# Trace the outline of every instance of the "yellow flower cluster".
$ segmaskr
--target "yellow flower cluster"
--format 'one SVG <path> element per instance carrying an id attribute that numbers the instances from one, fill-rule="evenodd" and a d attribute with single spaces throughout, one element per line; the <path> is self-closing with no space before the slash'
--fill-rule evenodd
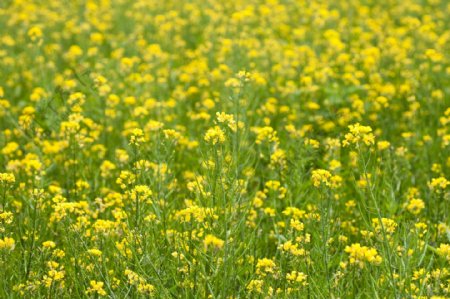
<path id="1" fill-rule="evenodd" d="M 130 285 L 135 286 L 139 293 L 144 294 L 151 295 L 154 291 L 155 290 L 154 286 L 146 282 L 146 280 L 133 271 L 128 269 L 126 269 L 124 273 L 127 278 Z"/>
<path id="2" fill-rule="evenodd" d="M 221 249 L 224 245 L 225 241 L 221 239 L 216 237 L 216 236 L 209 234 L 205 236 L 204 242 L 205 248 L 214 247 L 212 248 Z"/>
<path id="3" fill-rule="evenodd" d="M 375 138 L 372 132 L 372 128 L 368 126 L 363 126 L 358 123 L 356 123 L 356 124 L 348 126 L 350 132 L 346 134 L 345 133 L 345 138 L 343 141 L 343 146 L 348 146 L 352 144 L 357 144 L 361 142 L 365 144 L 366 145 L 373 145 L 375 142 Z"/>
<path id="4" fill-rule="evenodd" d="M 104 282 L 92 280 L 91 282 L 90 280 L 90 287 L 87 289 L 86 294 L 96 294 L 100 296 L 106 296 L 107 294 L 103 287 L 104 286 Z"/>
<path id="5" fill-rule="evenodd" d="M 306 285 L 307 275 L 301 272 L 293 271 L 285 275 L 287 280 L 295 283 L 299 283 L 303 285 Z"/>
<path id="6" fill-rule="evenodd" d="M 450 261 L 450 245 L 448 244 L 440 244 L 439 248 L 437 248 L 437 254 L 441 256 L 447 260 L 448 261 Z"/>
<path id="7" fill-rule="evenodd" d="M 342 181 L 342 178 L 338 175 L 332 175 L 329 171 L 322 169 L 317 169 L 312 171 L 311 178 L 313 185 L 317 188 L 321 186 L 325 186 L 333 188 L 335 188 L 339 187 Z"/>
<path id="8" fill-rule="evenodd" d="M 10 173 L 0 173 L 0 183 L 7 184 L 5 183 L 12 184 L 15 182 L 15 178 L 14 174 Z"/>
<path id="9" fill-rule="evenodd" d="M 137 128 L 136 128 L 131 131 L 130 142 L 129 140 L 130 144 L 138 146 L 143 143 L 144 143 L 146 139 L 145 138 L 144 133 L 141 129 Z"/>
<path id="10" fill-rule="evenodd" d="M 0 249 L 5 250 L 13 250 L 15 246 L 15 241 L 14 239 L 9 237 L 4 237 L 6 238 L 0 239 Z"/>
<path id="11" fill-rule="evenodd" d="M 273 259 L 264 258 L 258 260 L 256 266 L 256 274 L 263 276 L 265 276 L 269 274 L 275 274 L 276 268 L 276 264 Z"/>
<path id="12" fill-rule="evenodd" d="M 205 134 L 204 139 L 205 141 L 214 145 L 224 143 L 226 139 L 225 134 L 220 127 L 216 126 L 215 127 L 208 129 L 206 133 Z"/>
<path id="13" fill-rule="evenodd" d="M 380 256 L 375 248 L 370 248 L 366 246 L 362 246 L 358 243 L 356 243 L 345 247 L 345 252 L 349 254 L 349 264 L 359 266 L 359 268 L 364 268 L 367 263 L 371 264 L 378 265 L 382 262 L 382 257 Z"/>
<path id="14" fill-rule="evenodd" d="M 439 177 L 437 178 L 433 178 L 428 184 L 430 189 L 437 193 L 441 193 L 444 192 L 447 187 L 448 186 L 450 185 L 450 181 L 449 181 L 444 177 Z"/>

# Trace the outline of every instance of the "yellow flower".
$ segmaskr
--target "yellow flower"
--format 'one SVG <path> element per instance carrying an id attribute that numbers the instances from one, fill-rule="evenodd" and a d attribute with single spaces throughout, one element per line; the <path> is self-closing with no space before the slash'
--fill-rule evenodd
<path id="1" fill-rule="evenodd" d="M 280 182 L 278 181 L 272 180 L 265 182 L 265 187 L 264 192 L 265 194 L 269 194 L 272 190 L 272 192 L 276 192 L 278 194 L 278 198 L 281 199 L 285 198 L 287 191 L 288 190 L 284 187 L 282 187 Z"/>
<path id="2" fill-rule="evenodd" d="M 108 160 L 104 160 L 100 166 L 100 168 L 101 176 L 105 178 L 110 177 L 112 172 L 116 169 L 116 168 L 115 164 Z"/>
<path id="3" fill-rule="evenodd" d="M 423 200 L 419 199 L 414 199 L 414 198 L 410 200 L 409 201 L 406 207 L 409 212 L 415 215 L 419 214 L 425 207 L 425 204 Z"/>
<path id="4" fill-rule="evenodd" d="M 428 184 L 429 188 L 439 194 L 443 192 L 447 187 L 449 184 L 450 186 L 450 181 L 449 181 L 444 177 L 440 177 L 436 178 L 433 178 Z"/>
<path id="5" fill-rule="evenodd" d="M 31 40 L 32 41 L 34 42 L 40 40 L 42 38 L 43 34 L 41 28 L 37 26 L 32 26 L 28 31 L 28 35 Z"/>
<path id="6" fill-rule="evenodd" d="M 125 272 L 125 276 L 127 276 L 129 285 L 134 285 L 137 289 L 139 293 L 144 294 L 151 294 L 155 291 L 155 287 L 152 285 L 146 282 L 146 280 L 133 271 L 126 268 Z"/>
<path id="7" fill-rule="evenodd" d="M 250 292 L 262 293 L 262 289 L 264 284 L 264 281 L 262 280 L 251 280 L 247 286 L 247 290 Z"/>
<path id="8" fill-rule="evenodd" d="M 314 187 L 318 187 L 322 184 L 329 185 L 329 180 L 331 177 L 332 176 L 330 172 L 326 170 L 322 169 L 317 169 L 312 171 L 312 175 L 311 177 Z"/>
<path id="9" fill-rule="evenodd" d="M 146 139 L 142 130 L 143 129 L 136 128 L 132 130 L 129 142 L 130 145 L 133 145 L 138 146 L 146 141 Z"/>
<path id="10" fill-rule="evenodd" d="M 299 248 L 299 244 L 295 244 L 290 240 L 288 241 L 279 246 L 279 249 L 283 251 L 291 254 L 295 256 L 305 256 L 306 252 L 306 250 L 302 248 Z"/>
<path id="11" fill-rule="evenodd" d="M 213 235 L 209 234 L 205 236 L 204 243 L 205 248 L 207 249 L 211 246 L 217 249 L 221 249 L 223 246 L 225 242 L 223 240 L 216 237 Z"/>
<path id="12" fill-rule="evenodd" d="M 376 249 L 367 247 L 366 246 L 362 246 L 358 243 L 356 243 L 346 247 L 344 251 L 350 255 L 349 262 L 360 267 L 360 268 L 364 268 L 366 262 L 371 264 L 378 265 L 382 262 L 382 258 L 378 254 Z"/>
<path id="13" fill-rule="evenodd" d="M 307 281 L 307 275 L 302 272 L 292 271 L 291 272 L 286 274 L 286 278 L 289 282 L 294 283 L 299 283 L 299 284 L 304 286 L 307 285 L 306 279 Z"/>
<path id="14" fill-rule="evenodd" d="M 338 169 L 342 167 L 342 163 L 340 161 L 336 160 L 331 160 L 329 164 L 330 164 L 330 167 L 329 167 L 332 171 Z"/>
<path id="15" fill-rule="evenodd" d="M 256 272 L 258 275 L 265 276 L 268 274 L 274 274 L 276 269 L 276 265 L 274 261 L 272 259 L 264 258 L 262 259 L 258 259 L 256 267 Z"/>
<path id="16" fill-rule="evenodd" d="M 11 224 L 13 220 L 14 217 L 12 212 L 9 212 L 5 211 L 0 213 L 0 223 L 9 224 Z"/>
<path id="17" fill-rule="evenodd" d="M 257 134 L 256 139 L 256 144 L 260 144 L 264 142 L 274 143 L 277 144 L 279 140 L 277 136 L 277 133 L 272 127 L 268 126 L 264 126 L 266 127 L 258 128 L 253 128 L 253 131 Z"/>
<path id="18" fill-rule="evenodd" d="M 182 138 L 182 134 L 179 132 L 175 130 L 171 129 L 165 129 L 167 130 L 163 130 L 164 135 L 166 139 L 173 140 L 171 141 L 177 142 Z"/>
<path id="19" fill-rule="evenodd" d="M 328 187 L 335 188 L 339 187 L 340 186 L 343 178 L 337 175 L 332 175 L 329 171 L 322 169 L 317 169 L 312 171 L 311 179 L 314 186 L 315 187 L 317 188 L 323 185 Z"/>
<path id="20" fill-rule="evenodd" d="M 44 285 L 48 288 L 50 288 L 56 282 L 60 282 L 62 283 L 65 276 L 65 272 L 61 270 L 63 268 L 62 267 L 58 270 L 59 269 L 55 269 L 59 266 L 57 262 L 49 262 L 47 266 L 51 269 L 47 272 L 47 275 L 44 275 L 42 281 Z"/>
<path id="21" fill-rule="evenodd" d="M 284 150 L 280 149 L 277 149 L 271 154 L 270 159 L 270 168 L 275 169 L 283 170 L 287 169 L 286 153 Z"/>
<path id="22" fill-rule="evenodd" d="M 134 183 L 136 179 L 136 177 L 132 172 L 128 171 L 121 171 L 121 172 L 118 178 L 117 177 L 116 183 L 122 188 L 120 189 L 125 189 L 130 185 Z"/>
<path id="23" fill-rule="evenodd" d="M 92 249 L 88 249 L 87 252 L 91 255 L 96 256 L 98 257 L 102 255 L 102 251 L 98 250 L 100 249 L 94 248 Z"/>
<path id="24" fill-rule="evenodd" d="M 141 201 L 144 201 L 150 198 L 153 193 L 149 187 L 145 185 L 136 185 L 131 192 L 130 197 L 132 200 L 136 200 L 137 198 Z"/>
<path id="25" fill-rule="evenodd" d="M 220 123 L 224 123 L 234 132 L 236 132 L 238 127 L 235 120 L 233 115 L 231 114 L 227 114 L 223 112 L 218 112 L 216 113 L 217 121 Z M 239 122 L 239 126 L 240 128 L 243 127 L 243 123 Z"/>
<path id="26" fill-rule="evenodd" d="M 66 56 L 67 59 L 73 61 L 77 59 L 78 58 L 83 55 L 83 50 L 77 45 L 71 45 L 65 56 Z"/>
<path id="27" fill-rule="evenodd" d="M 378 140 L 377 145 L 378 150 L 382 151 L 388 148 L 389 148 L 390 144 L 390 142 L 386 141 L 379 141 Z"/>
<path id="28" fill-rule="evenodd" d="M 204 137 L 204 140 L 209 143 L 215 145 L 224 143 L 226 139 L 225 138 L 225 134 L 220 127 L 216 126 L 215 127 L 208 129 Z"/>
<path id="29" fill-rule="evenodd" d="M 56 246 L 55 242 L 51 241 L 46 241 L 42 243 L 43 247 L 48 248 L 55 248 Z"/>
<path id="30" fill-rule="evenodd" d="M 437 248 L 437 253 L 438 255 L 443 257 L 448 261 L 450 261 L 450 245 L 448 244 L 440 244 L 439 248 Z"/>
<path id="31" fill-rule="evenodd" d="M 97 294 L 100 296 L 106 296 L 107 294 L 105 290 L 103 289 L 104 283 L 99 281 L 91 280 L 90 282 L 90 286 L 86 292 L 86 294 Z"/>
<path id="32" fill-rule="evenodd" d="M 0 183 L 7 184 L 11 184 L 15 183 L 15 178 L 14 174 L 10 173 L 0 173 Z"/>
<path id="33" fill-rule="evenodd" d="M 343 147 L 348 146 L 351 144 L 357 144 L 360 142 L 362 142 L 367 145 L 371 145 L 374 144 L 375 140 L 374 136 L 372 132 L 372 128 L 368 126 L 362 126 L 358 123 L 357 123 L 353 125 L 349 125 L 348 127 L 350 131 L 349 133 L 345 134 L 345 138 L 343 142 Z"/>
<path id="34" fill-rule="evenodd" d="M 318 149 L 320 146 L 320 142 L 317 140 L 309 138 L 307 138 L 304 140 L 304 144 L 307 145 L 311 146 L 313 148 Z"/>
<path id="35" fill-rule="evenodd" d="M 13 238 L 5 237 L 4 239 L 0 239 L 0 249 L 13 250 L 15 246 L 15 240 Z"/>
<path id="36" fill-rule="evenodd" d="M 373 226 L 376 233 L 379 233 L 384 231 L 389 234 L 393 234 L 395 232 L 397 225 L 397 224 L 394 220 L 387 218 L 381 218 L 381 224 L 378 218 L 373 218 L 372 221 L 372 226 Z"/>
<path id="37" fill-rule="evenodd" d="M 242 70 L 238 72 L 237 77 L 238 78 L 243 81 L 246 82 L 250 81 L 251 77 L 252 77 L 251 73 Z"/>

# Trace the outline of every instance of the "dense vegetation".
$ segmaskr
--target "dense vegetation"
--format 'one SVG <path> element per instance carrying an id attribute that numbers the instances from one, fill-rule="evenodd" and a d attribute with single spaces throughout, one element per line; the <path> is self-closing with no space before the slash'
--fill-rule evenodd
<path id="1" fill-rule="evenodd" d="M 450 54 L 450 4 L 444 0 L 358 0 L 340 1 L 272 0 L 204 1 L 146 0 L 2 0 L 0 6 L 0 298 L 80 298 L 85 297 L 148 298 L 448 298 L 450 290 Z"/>

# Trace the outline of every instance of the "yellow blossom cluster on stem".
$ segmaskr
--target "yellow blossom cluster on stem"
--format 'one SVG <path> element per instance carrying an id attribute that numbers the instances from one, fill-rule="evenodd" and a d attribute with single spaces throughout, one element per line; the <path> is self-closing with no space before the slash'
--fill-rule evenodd
<path id="1" fill-rule="evenodd" d="M 382 257 L 378 253 L 376 249 L 365 246 L 362 246 L 358 243 L 356 243 L 345 247 L 345 252 L 349 254 L 349 262 L 351 265 L 355 265 L 361 268 L 365 267 L 366 263 L 375 265 L 379 265 L 382 261 Z"/>
<path id="2" fill-rule="evenodd" d="M 375 138 L 372 132 L 372 128 L 368 126 L 363 126 L 358 123 L 356 123 L 356 124 L 348 126 L 349 130 L 349 133 L 345 134 L 345 138 L 343 141 L 343 147 L 348 146 L 352 144 L 364 143 L 366 145 L 373 145 L 375 142 Z"/>

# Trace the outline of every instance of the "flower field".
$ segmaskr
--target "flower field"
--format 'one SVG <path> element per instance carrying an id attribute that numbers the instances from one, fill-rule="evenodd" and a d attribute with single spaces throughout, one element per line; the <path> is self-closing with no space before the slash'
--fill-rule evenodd
<path id="1" fill-rule="evenodd" d="M 163 0 L 1 0 L 0 13 L 0 298 L 439 298 L 450 298 L 450 5 L 447 0 L 351 0 L 347 1 L 295 0 Z"/>

